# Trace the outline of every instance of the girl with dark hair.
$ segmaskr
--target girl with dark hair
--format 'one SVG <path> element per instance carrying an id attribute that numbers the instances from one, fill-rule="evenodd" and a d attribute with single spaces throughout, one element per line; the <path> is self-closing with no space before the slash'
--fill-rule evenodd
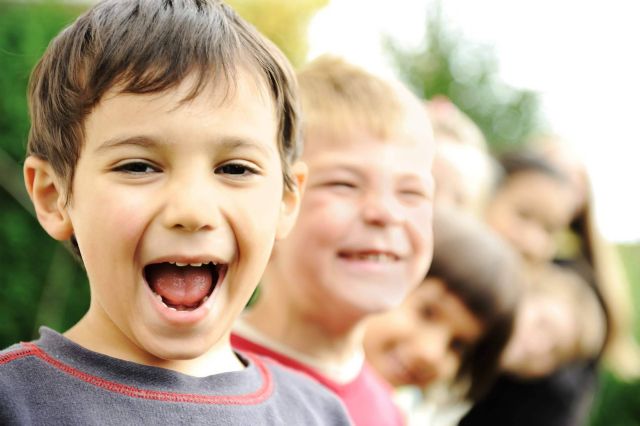
<path id="1" fill-rule="evenodd" d="M 479 398 L 490 386 L 497 372 L 500 355 L 511 333 L 514 311 L 519 298 L 520 286 L 519 263 L 516 254 L 483 224 L 461 211 L 437 208 L 434 217 L 434 255 L 431 267 L 422 284 L 413 291 L 399 308 L 371 320 L 366 330 L 365 347 L 367 359 L 382 376 L 396 387 L 410 385 L 422 390 L 437 382 L 448 382 L 459 391 L 458 400 Z M 420 417 L 421 410 L 417 407 L 416 413 L 406 413 Z M 427 419 L 431 425 L 436 420 L 431 416 Z"/>

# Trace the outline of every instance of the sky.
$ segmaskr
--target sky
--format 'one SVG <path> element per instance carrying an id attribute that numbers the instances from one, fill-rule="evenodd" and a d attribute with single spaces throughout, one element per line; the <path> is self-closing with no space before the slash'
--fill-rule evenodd
<path id="1" fill-rule="evenodd" d="M 640 1 L 632 0 L 443 0 L 442 5 L 446 22 L 471 42 L 491 46 L 498 56 L 502 80 L 515 87 L 533 89 L 541 95 L 543 111 L 554 131 L 564 137 L 581 156 L 590 173 L 595 201 L 597 223 L 605 238 L 617 242 L 640 242 L 640 199 L 635 188 L 640 182 L 640 51 L 637 42 L 640 38 Z M 309 27 L 310 59 L 322 53 L 338 54 L 381 75 L 394 76 L 393 68 L 384 54 L 380 42 L 385 34 L 407 47 L 417 47 L 423 38 L 427 11 L 434 0 L 396 0 L 392 2 L 371 0 L 332 0 L 313 19 Z"/>

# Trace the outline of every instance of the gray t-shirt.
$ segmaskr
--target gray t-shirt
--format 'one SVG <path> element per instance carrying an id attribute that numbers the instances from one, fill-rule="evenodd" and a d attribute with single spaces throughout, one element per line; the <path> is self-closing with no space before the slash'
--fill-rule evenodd
<path id="1" fill-rule="evenodd" d="M 40 329 L 41 337 L 37 341 L 13 345 L 0 353 L 0 424 L 5 425 L 192 425 L 349 425 L 350 421 L 342 404 L 334 395 L 306 377 L 264 359 L 251 355 L 240 356 L 247 367 L 241 371 L 224 373 L 202 378 L 194 377 L 169 370 L 128 362 L 90 351 L 72 342 L 53 330 L 44 327 Z"/>

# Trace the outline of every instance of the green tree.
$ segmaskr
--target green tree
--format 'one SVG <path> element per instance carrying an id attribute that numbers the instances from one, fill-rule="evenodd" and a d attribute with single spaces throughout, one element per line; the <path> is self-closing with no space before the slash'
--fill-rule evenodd
<path id="1" fill-rule="evenodd" d="M 80 7 L 50 3 L 18 3 L 0 2 L 0 101 L 0 283 L 0 348 L 21 340 L 29 340 L 37 335 L 38 325 L 45 324 L 59 330 L 64 330 L 74 323 L 86 310 L 88 305 L 88 287 L 84 273 L 65 248 L 46 235 L 34 217 L 23 183 L 21 166 L 24 156 L 29 125 L 26 98 L 26 90 L 30 72 L 52 38 L 66 25 L 73 21 L 80 11 Z"/>
<path id="2" fill-rule="evenodd" d="M 539 97 L 535 92 L 512 87 L 502 81 L 499 76 L 499 65 L 494 51 L 488 47 L 472 43 L 448 28 L 444 22 L 441 2 L 436 2 L 428 15 L 424 44 L 416 49 L 402 49 L 392 38 L 387 38 L 385 46 L 399 75 L 417 94 L 425 99 L 430 99 L 436 95 L 443 95 L 449 98 L 479 125 L 493 151 L 500 152 L 520 146 L 532 135 L 541 132 L 544 127 L 544 121 L 541 114 Z"/>

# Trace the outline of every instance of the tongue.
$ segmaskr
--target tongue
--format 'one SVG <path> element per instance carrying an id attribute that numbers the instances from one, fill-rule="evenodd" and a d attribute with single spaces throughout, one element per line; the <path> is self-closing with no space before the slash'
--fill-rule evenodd
<path id="1" fill-rule="evenodd" d="M 147 268 L 147 280 L 153 291 L 162 297 L 165 303 L 176 306 L 188 306 L 197 305 L 206 296 L 210 293 L 212 285 L 212 274 L 209 268 L 190 266 L 180 267 L 167 263 L 151 265 Z"/>

